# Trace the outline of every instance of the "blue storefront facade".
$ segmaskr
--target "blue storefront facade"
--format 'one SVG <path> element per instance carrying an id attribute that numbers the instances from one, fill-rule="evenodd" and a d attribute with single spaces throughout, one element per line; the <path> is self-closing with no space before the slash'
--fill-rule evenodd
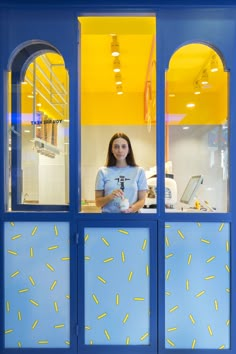
<path id="1" fill-rule="evenodd" d="M 0 4 L 0 105 L 1 109 L 0 132 L 0 191 L 1 269 L 1 328 L 0 353 L 47 351 L 51 353 L 135 353 L 148 354 L 173 352 L 211 352 L 221 349 L 231 353 L 236 352 L 235 329 L 235 258 L 236 210 L 235 199 L 236 101 L 236 5 L 229 3 L 196 2 L 190 5 L 182 2 L 167 3 L 160 1 L 116 2 L 110 3 L 39 2 L 20 4 L 12 2 Z M 155 121 L 151 122 L 151 134 L 155 134 L 155 145 L 152 149 L 158 176 L 156 187 L 156 207 L 150 212 L 127 214 L 100 213 L 85 207 L 84 188 L 90 177 L 84 175 L 87 144 L 92 148 L 91 156 L 95 156 L 100 140 L 87 141 L 84 137 L 86 126 L 96 134 L 97 124 L 85 124 L 82 116 L 85 111 L 82 92 L 82 66 L 84 62 L 81 41 L 83 17 L 155 17 L 155 43 L 156 77 L 153 92 L 156 106 Z M 166 76 L 178 53 L 183 53 L 181 71 L 188 71 L 189 59 L 184 60 L 183 48 L 201 48 L 214 51 L 220 59 L 223 81 L 218 81 L 217 96 L 210 92 L 208 100 L 215 109 L 205 116 L 206 103 L 200 102 L 204 109 L 196 117 L 192 112 L 180 127 L 188 125 L 197 130 L 196 147 L 187 159 L 181 153 L 174 138 L 178 133 L 176 120 L 180 119 L 180 111 L 174 111 L 166 93 L 170 91 L 171 80 Z M 64 120 L 63 140 L 69 139 L 62 168 L 59 159 L 53 166 L 60 188 L 64 190 L 64 200 L 50 194 L 55 182 L 55 175 L 51 184 L 48 159 L 57 156 L 61 146 L 54 143 L 61 138 L 60 132 L 51 142 L 42 143 L 42 136 L 34 132 L 32 149 L 27 151 L 23 133 L 27 124 L 42 129 L 42 120 L 22 101 L 24 81 L 34 83 L 37 67 L 32 67 L 31 74 L 27 70 L 36 59 L 45 54 L 51 54 L 62 58 L 68 77 L 66 89 L 69 95 L 60 90 L 55 106 L 63 106 L 62 117 L 47 118 L 45 125 L 59 125 Z M 169 208 L 166 202 L 167 160 L 175 160 L 185 175 L 199 175 L 200 168 L 192 170 L 190 160 L 199 164 L 205 158 L 200 147 L 205 131 L 209 158 L 204 175 L 210 174 L 208 193 L 214 194 L 212 208 L 206 200 L 205 206 L 199 210 L 196 203 L 189 213 L 183 207 Z M 32 95 L 47 96 L 41 87 L 31 84 Z M 35 197 L 36 167 L 42 199 Z M 184 151 L 190 150 L 190 140 L 180 135 Z M 54 73 L 50 72 L 51 86 L 57 87 Z M 31 166 L 31 160 L 36 160 L 35 151 L 41 162 Z M 27 177 L 32 189 L 25 189 Z M 215 118 L 218 110 L 224 118 Z M 220 142 L 213 140 L 217 131 Z M 65 114 L 64 99 L 69 107 Z M 33 98 L 33 107 L 40 103 Z M 221 170 L 214 170 L 218 162 Z M 27 200 L 31 192 L 32 198 Z"/>

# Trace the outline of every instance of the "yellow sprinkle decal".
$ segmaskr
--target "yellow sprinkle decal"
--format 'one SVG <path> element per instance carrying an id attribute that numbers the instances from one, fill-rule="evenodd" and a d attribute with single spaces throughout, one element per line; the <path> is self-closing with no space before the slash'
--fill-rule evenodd
<path id="1" fill-rule="evenodd" d="M 116 305 L 119 305 L 119 299 L 120 301 L 119 295 L 120 294 L 116 294 Z"/>
<path id="2" fill-rule="evenodd" d="M 169 247 L 170 245 L 169 239 L 166 235 L 165 240 L 166 247 Z"/>
<path id="3" fill-rule="evenodd" d="M 16 251 L 9 250 L 7 251 L 9 254 L 16 255 L 17 255 L 17 252 Z"/>
<path id="4" fill-rule="evenodd" d="M 229 241 L 226 241 L 226 251 L 229 252 Z"/>
<path id="5" fill-rule="evenodd" d="M 191 262 L 192 258 L 192 254 L 189 254 L 188 259 L 188 266 Z"/>
<path id="6" fill-rule="evenodd" d="M 171 270 L 168 270 L 166 273 L 166 280 L 168 280 L 170 276 L 171 272 Z"/>
<path id="7" fill-rule="evenodd" d="M 189 280 L 186 280 L 186 290 L 189 291 Z"/>
<path id="8" fill-rule="evenodd" d="M 197 222 L 197 226 L 200 227 L 201 227 L 201 223 Z"/>
<path id="9" fill-rule="evenodd" d="M 225 267 L 228 273 L 229 271 L 230 273 L 230 269 L 228 265 L 225 265 Z"/>
<path id="10" fill-rule="evenodd" d="M 121 253 L 121 257 L 123 264 L 125 261 L 125 255 L 123 250 Z"/>
<path id="11" fill-rule="evenodd" d="M 38 227 L 39 226 L 35 226 L 33 230 L 32 231 L 31 235 L 34 236 L 37 231 Z"/>
<path id="12" fill-rule="evenodd" d="M 197 294 L 196 293 L 196 297 L 198 297 L 202 296 L 205 292 L 204 290 L 202 291 Z"/>
<path id="13" fill-rule="evenodd" d="M 85 258 L 84 256 L 85 260 L 90 260 L 92 258 L 89 256 L 85 256 Z"/>
<path id="14" fill-rule="evenodd" d="M 21 321 L 22 320 L 22 316 L 20 311 L 18 311 L 18 320 Z"/>
<path id="15" fill-rule="evenodd" d="M 22 344 L 19 340 L 18 342 L 18 347 L 21 348 L 22 346 Z"/>
<path id="16" fill-rule="evenodd" d="M 128 313 L 127 313 L 124 318 L 122 322 L 125 323 L 127 322 L 129 315 Z"/>
<path id="17" fill-rule="evenodd" d="M 104 313 L 98 316 L 97 315 L 97 319 L 101 319 L 107 316 L 107 313 Z"/>
<path id="18" fill-rule="evenodd" d="M 14 222 L 10 222 L 11 227 L 12 226 L 15 226 Z"/>
<path id="19" fill-rule="evenodd" d="M 167 291 L 164 293 L 168 296 L 172 295 L 171 294 L 171 292 Z"/>
<path id="20" fill-rule="evenodd" d="M 64 328 L 65 325 L 63 324 L 57 324 L 59 325 L 55 325 L 54 328 L 58 329 L 59 328 Z"/>
<path id="21" fill-rule="evenodd" d="M 230 289 L 228 288 L 226 288 L 226 292 L 230 293 Z"/>
<path id="22" fill-rule="evenodd" d="M 29 279 L 32 285 L 35 286 L 35 282 L 33 278 L 31 277 L 33 276 L 29 276 Z"/>
<path id="23" fill-rule="evenodd" d="M 207 280 L 214 279 L 216 277 L 212 275 L 213 276 L 208 276 L 203 279 Z"/>
<path id="24" fill-rule="evenodd" d="M 5 331 L 5 334 L 9 334 L 13 332 L 13 329 L 9 329 Z"/>
<path id="25" fill-rule="evenodd" d="M 68 339 L 67 341 L 66 339 L 65 344 L 69 346 L 70 345 L 70 341 Z"/>
<path id="26" fill-rule="evenodd" d="M 146 276 L 149 276 L 149 265 L 146 265 Z"/>
<path id="27" fill-rule="evenodd" d="M 31 299 L 29 300 L 33 305 L 38 306 L 40 305 L 35 301 Z"/>
<path id="28" fill-rule="evenodd" d="M 190 314 L 189 317 L 192 323 L 195 324 L 195 320 L 192 314 Z"/>
<path id="29" fill-rule="evenodd" d="M 106 259 L 105 258 L 103 262 L 106 263 L 113 261 L 115 259 L 112 257 Z"/>
<path id="30" fill-rule="evenodd" d="M 47 268 L 54 272 L 55 270 L 50 264 L 46 263 Z"/>
<path id="31" fill-rule="evenodd" d="M 195 338 L 192 342 L 192 349 L 194 349 L 196 345 L 196 340 Z"/>
<path id="32" fill-rule="evenodd" d="M 29 288 L 24 288 L 26 289 L 21 289 L 17 292 L 21 293 L 24 293 L 29 291 Z"/>
<path id="33" fill-rule="evenodd" d="M 224 223 L 222 223 L 219 228 L 219 232 L 221 232 L 224 226 Z"/>
<path id="34" fill-rule="evenodd" d="M 52 246 L 48 247 L 48 250 L 54 250 L 59 248 L 59 246 L 57 245 Z"/>
<path id="35" fill-rule="evenodd" d="M 32 326 L 32 330 L 33 328 L 34 330 L 37 325 L 39 321 L 37 320 L 35 320 Z"/>
<path id="36" fill-rule="evenodd" d="M 85 326 L 86 331 L 87 330 L 91 330 L 91 327 L 89 326 Z"/>
<path id="37" fill-rule="evenodd" d="M 177 305 L 175 306 L 169 310 L 170 313 L 175 311 L 180 307 Z"/>
<path id="38" fill-rule="evenodd" d="M 55 312 L 56 312 L 60 311 L 58 309 L 58 304 L 55 300 L 54 302 L 54 306 Z"/>
<path id="39" fill-rule="evenodd" d="M 177 231 L 181 238 L 184 239 L 185 238 L 183 234 L 179 229 L 178 231 Z"/>
<path id="40" fill-rule="evenodd" d="M 11 276 L 12 278 L 16 276 L 21 272 L 17 271 L 11 274 Z"/>
<path id="41" fill-rule="evenodd" d="M 48 341 L 46 340 L 39 340 L 38 343 L 39 344 L 41 345 L 48 344 Z"/>
<path id="42" fill-rule="evenodd" d="M 130 343 L 130 337 L 127 337 L 126 340 L 126 345 L 129 345 Z"/>
<path id="43" fill-rule="evenodd" d="M 134 297 L 134 299 L 133 297 L 134 301 L 144 301 L 144 298 L 140 297 Z"/>
<path id="44" fill-rule="evenodd" d="M 121 229 L 117 231 L 121 233 L 124 234 L 128 234 L 128 231 L 126 231 Z"/>
<path id="45" fill-rule="evenodd" d="M 230 320 L 227 320 L 226 323 L 227 326 L 229 326 L 230 322 Z"/>
<path id="46" fill-rule="evenodd" d="M 57 283 L 56 279 L 52 284 L 50 288 L 50 290 L 54 290 L 55 287 Z"/>
<path id="47" fill-rule="evenodd" d="M 142 250 L 145 250 L 147 245 L 147 241 L 146 239 L 143 241 Z"/>
<path id="48" fill-rule="evenodd" d="M 54 232 L 57 237 L 58 235 L 58 229 L 56 225 L 54 225 Z"/>
<path id="49" fill-rule="evenodd" d="M 34 257 L 34 251 L 32 247 L 30 249 L 30 257 Z"/>
<path id="50" fill-rule="evenodd" d="M 201 239 L 201 242 L 208 244 L 210 244 L 210 241 L 205 239 Z"/>
<path id="51" fill-rule="evenodd" d="M 165 224 L 165 228 L 171 228 L 171 225 Z"/>
<path id="52" fill-rule="evenodd" d="M 140 339 L 142 341 L 146 339 L 149 335 L 149 333 L 145 333 Z"/>
<path id="53" fill-rule="evenodd" d="M 172 327 L 174 328 L 168 328 L 167 331 L 169 332 L 178 330 L 177 329 L 177 327 Z"/>
<path id="54" fill-rule="evenodd" d="M 222 345 L 218 348 L 220 349 L 224 349 L 225 347 L 225 345 Z"/>
<path id="55" fill-rule="evenodd" d="M 131 281 L 133 274 L 132 270 L 129 274 L 128 279 L 128 281 Z"/>
<path id="56" fill-rule="evenodd" d="M 61 260 L 64 261 L 69 261 L 70 259 L 70 257 L 62 257 Z"/>
<path id="57" fill-rule="evenodd" d="M 87 233 L 84 238 L 84 241 L 87 242 L 89 238 L 89 235 Z"/>
<path id="58" fill-rule="evenodd" d="M 23 235 L 22 234 L 18 234 L 16 235 L 15 235 L 10 239 L 14 240 L 19 238 Z"/>
<path id="59" fill-rule="evenodd" d="M 171 253 L 167 255 L 164 257 L 167 259 L 173 256 L 173 253 Z"/>
<path id="60" fill-rule="evenodd" d="M 175 347 L 175 346 L 174 342 L 167 338 L 167 342 L 173 347 Z"/>
<path id="61" fill-rule="evenodd" d="M 103 283 L 106 284 L 106 280 L 99 276 L 96 277 Z"/>
<path id="62" fill-rule="evenodd" d="M 214 301 L 215 310 L 218 311 L 218 302 L 219 301 L 215 300 Z"/>
<path id="63" fill-rule="evenodd" d="M 110 336 L 107 330 L 104 330 L 105 335 L 108 340 L 110 340 Z"/>
<path id="64" fill-rule="evenodd" d="M 106 246 L 109 246 L 110 245 L 108 241 L 103 237 L 102 236 L 102 240 Z"/>
<path id="65" fill-rule="evenodd" d="M 92 295 L 92 296 L 95 303 L 98 304 L 99 304 L 99 302 L 95 294 Z"/>
<path id="66" fill-rule="evenodd" d="M 211 336 L 213 335 L 213 333 L 211 328 L 212 327 L 208 325 L 208 331 Z"/>
<path id="67" fill-rule="evenodd" d="M 208 258 L 206 262 L 209 263 L 215 259 L 217 257 L 213 256 L 209 258 L 209 260 Z"/>
<path id="68" fill-rule="evenodd" d="M 9 312 L 10 312 L 10 303 L 8 300 L 6 303 L 6 311 Z"/>

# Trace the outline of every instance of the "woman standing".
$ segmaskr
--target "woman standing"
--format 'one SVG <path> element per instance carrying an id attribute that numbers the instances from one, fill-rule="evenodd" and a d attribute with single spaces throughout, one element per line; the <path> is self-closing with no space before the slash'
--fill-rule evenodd
<path id="1" fill-rule="evenodd" d="M 144 206 L 146 194 L 148 188 L 144 169 L 140 167 L 136 164 L 130 140 L 124 133 L 115 133 L 112 137 L 109 143 L 106 163 L 104 167 L 99 168 L 96 178 L 95 189 L 95 196 L 96 206 L 101 207 L 103 212 L 112 213 L 117 213 L 121 212 L 128 213 L 136 213 Z"/>

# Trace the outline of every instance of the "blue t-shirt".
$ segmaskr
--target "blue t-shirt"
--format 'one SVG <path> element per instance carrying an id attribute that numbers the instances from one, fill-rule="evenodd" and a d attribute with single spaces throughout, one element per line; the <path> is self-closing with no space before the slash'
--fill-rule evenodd
<path id="1" fill-rule="evenodd" d="M 138 200 L 138 191 L 142 191 L 148 189 L 146 177 L 144 169 L 140 167 L 133 166 L 119 167 L 113 166 L 115 167 L 103 167 L 99 168 L 98 172 L 96 177 L 95 190 L 103 190 L 105 196 L 111 193 L 115 189 L 120 189 L 124 191 L 125 199 L 126 197 L 129 201 L 130 206 Z M 120 198 L 116 198 L 102 208 L 102 212 L 116 213 L 120 213 Z"/>

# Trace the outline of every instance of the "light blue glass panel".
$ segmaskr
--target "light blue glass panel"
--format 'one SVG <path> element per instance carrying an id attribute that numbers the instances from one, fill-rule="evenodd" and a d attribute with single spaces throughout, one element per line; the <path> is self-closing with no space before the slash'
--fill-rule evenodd
<path id="1" fill-rule="evenodd" d="M 150 283 L 149 256 L 149 229 L 145 228 L 127 228 L 123 229 L 111 228 L 85 228 L 85 344 L 103 344 L 108 345 L 112 344 L 129 345 L 148 345 L 150 340 L 149 336 L 150 328 L 150 294 L 149 287 Z"/>
<path id="2" fill-rule="evenodd" d="M 61 348 L 70 346 L 69 287 L 69 223 L 35 222 L 12 222 L 5 224 L 5 252 L 4 256 L 5 272 L 4 270 L 5 282 L 5 348 L 48 348 L 50 347 Z"/>
<path id="3" fill-rule="evenodd" d="M 230 231 L 229 224 L 211 223 L 167 223 L 165 231 L 165 272 L 166 276 L 165 287 L 166 292 L 165 303 L 165 331 L 166 348 L 211 349 L 230 349 Z"/>

